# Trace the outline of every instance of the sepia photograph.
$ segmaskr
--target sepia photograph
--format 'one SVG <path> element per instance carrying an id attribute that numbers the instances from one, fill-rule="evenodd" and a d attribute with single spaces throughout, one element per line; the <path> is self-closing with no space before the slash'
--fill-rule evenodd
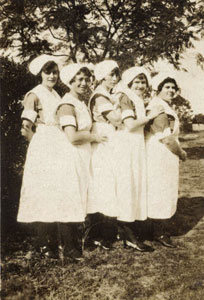
<path id="1" fill-rule="evenodd" d="M 204 0 L 1 0 L 0 33 L 1 164 L 1 300 L 204 300 Z"/>

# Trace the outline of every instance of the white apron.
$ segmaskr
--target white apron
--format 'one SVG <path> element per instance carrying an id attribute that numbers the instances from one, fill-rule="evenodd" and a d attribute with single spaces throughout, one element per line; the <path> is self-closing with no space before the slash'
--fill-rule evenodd
<path id="1" fill-rule="evenodd" d="M 116 192 L 115 164 L 114 150 L 115 148 L 115 134 L 116 130 L 114 126 L 109 123 L 103 118 L 99 112 L 94 111 L 94 116 L 95 122 L 93 122 L 92 133 L 96 133 L 105 135 L 108 137 L 108 141 L 104 143 L 96 143 L 92 144 L 92 153 L 91 164 L 90 181 L 88 193 L 88 198 L 87 213 L 94 213 L 99 212 L 107 216 L 114 217 L 118 215 L 117 199 Z M 90 100 L 90 105 L 94 96 L 99 93 L 109 99 L 110 103 L 114 110 L 114 105 L 112 101 L 111 96 L 104 88 L 98 87 L 95 91 Z"/>
<path id="2" fill-rule="evenodd" d="M 86 213 L 86 199 L 83 185 L 80 180 L 81 170 L 88 175 L 81 166 L 82 165 L 78 151 L 68 140 L 63 132 L 59 128 L 56 118 L 56 111 L 61 99 L 46 89 L 45 93 L 44 87 L 37 90 L 35 88 L 33 91 L 39 99 L 42 106 L 45 124 L 39 124 L 29 146 L 25 164 L 18 217 L 18 221 L 23 222 L 80 222 L 84 221 Z M 92 121 L 89 120 L 89 127 Z M 90 144 L 86 147 L 90 149 Z"/>
<path id="3" fill-rule="evenodd" d="M 117 132 L 117 152 L 115 156 L 117 160 L 116 174 L 118 207 L 119 213 L 117 219 L 121 221 L 132 222 L 136 220 L 145 220 L 147 217 L 146 186 L 146 162 L 144 134 L 144 127 L 142 126 L 133 132 L 129 132 L 127 128 L 124 125 L 123 129 Z M 125 93 L 135 106 L 137 118 L 139 119 L 145 116 L 144 101 L 127 88 L 123 88 L 121 92 Z"/>
<path id="4" fill-rule="evenodd" d="M 179 158 L 174 154 L 162 143 L 158 140 L 157 136 L 149 132 L 146 137 L 147 165 L 147 192 L 148 218 L 165 219 L 171 218 L 175 214 L 177 206 L 178 193 L 179 177 Z M 173 116 L 174 120 L 175 120 L 172 134 L 178 139 L 179 129 L 179 122 L 178 118 L 176 114 L 165 101 L 159 98 L 154 98 L 150 103 L 147 108 L 147 110 L 151 110 L 155 106 L 162 105 L 164 109 L 166 114 Z"/>
<path id="5" fill-rule="evenodd" d="M 69 184 L 70 189 L 67 193 L 67 196 L 70 200 L 70 205 L 76 206 L 77 210 L 72 212 L 72 220 L 84 221 L 87 213 L 87 203 L 88 191 L 90 168 L 91 152 L 92 152 L 90 143 L 85 143 L 81 145 L 72 145 L 68 140 L 64 133 L 63 134 L 67 144 L 69 148 L 70 156 L 73 156 L 71 160 L 67 161 L 67 167 L 68 173 L 66 177 L 66 188 Z M 85 103 L 72 96 L 71 94 L 65 94 L 59 106 L 67 103 L 73 105 L 74 107 L 76 118 L 77 127 L 77 131 L 90 131 L 92 126 L 91 115 Z M 74 171 L 70 171 L 73 165 Z M 80 217 L 83 215 L 83 218 Z"/>

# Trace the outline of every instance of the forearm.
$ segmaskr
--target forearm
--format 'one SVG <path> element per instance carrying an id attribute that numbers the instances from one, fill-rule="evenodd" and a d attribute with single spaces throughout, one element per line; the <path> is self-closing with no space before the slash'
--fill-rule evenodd
<path id="1" fill-rule="evenodd" d="M 96 135 L 91 133 L 88 131 L 80 131 L 70 132 L 68 125 L 64 130 L 65 134 L 70 142 L 74 145 L 82 145 L 82 144 L 95 142 L 96 138 Z"/>
<path id="2" fill-rule="evenodd" d="M 124 121 L 125 126 L 127 127 L 130 132 L 134 132 L 136 130 L 140 127 L 142 127 L 146 125 L 150 120 L 148 117 L 145 117 L 135 120 L 133 118 L 129 118 L 125 120 Z"/>
<path id="3" fill-rule="evenodd" d="M 180 146 L 178 142 L 174 136 L 170 136 L 166 137 L 160 140 L 163 144 L 165 144 L 170 151 L 174 154 L 178 156 L 179 158 L 183 159 L 183 156 L 184 152 L 182 148 Z"/>
<path id="4" fill-rule="evenodd" d="M 112 111 L 106 115 L 106 117 L 111 124 L 115 127 L 117 127 L 121 125 L 122 124 L 121 115 L 119 112 L 115 111 Z"/>

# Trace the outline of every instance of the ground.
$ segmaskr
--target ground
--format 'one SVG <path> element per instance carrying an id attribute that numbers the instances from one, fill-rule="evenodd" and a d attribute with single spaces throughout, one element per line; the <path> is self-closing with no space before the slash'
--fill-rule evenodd
<path id="1" fill-rule="evenodd" d="M 23 235 L 21 230 L 10 236 L 4 238 L 2 242 L 2 299 L 11 300 L 43 299 L 54 300 L 152 300 L 204 300 L 204 170 L 204 132 L 200 132 L 181 136 L 181 143 L 188 153 L 188 160 L 180 164 L 180 185 L 178 207 L 177 213 L 167 225 L 172 233 L 174 243 L 178 244 L 176 249 L 165 248 L 152 241 L 152 245 L 156 250 L 152 253 L 140 253 L 130 249 L 124 249 L 121 241 L 116 241 L 114 249 L 108 252 L 99 248 L 91 251 L 85 248 L 84 253 L 84 261 L 77 264 L 65 264 L 61 261 L 40 259 L 38 255 L 31 257 L 33 236 Z"/>

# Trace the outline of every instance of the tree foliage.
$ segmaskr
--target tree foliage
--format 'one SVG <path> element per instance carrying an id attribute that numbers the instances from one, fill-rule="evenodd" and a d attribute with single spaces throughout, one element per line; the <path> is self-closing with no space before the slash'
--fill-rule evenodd
<path id="1" fill-rule="evenodd" d="M 180 123 L 180 127 L 181 131 L 188 132 L 191 127 L 193 119 L 194 119 L 194 115 L 190 102 L 186 99 L 184 98 L 180 95 L 177 96 L 177 97 L 173 99 L 172 104 L 178 116 Z"/>
<path id="2" fill-rule="evenodd" d="M 107 57 L 124 60 L 130 64 L 137 63 L 143 63 L 155 60 L 159 57 L 166 57 L 171 63 L 177 63 L 179 59 L 179 53 L 186 47 L 192 46 L 192 41 L 201 31 L 203 27 L 204 12 L 200 1 L 184 0 L 93 0 L 5 0 L 2 5 L 2 37 L 0 40 L 0 44 L 2 48 L 12 47 L 18 50 L 18 55 L 23 58 L 29 58 L 42 52 L 64 54 L 72 61 L 76 61 L 78 56 L 82 54 L 82 59 L 94 62 Z"/>
<path id="3" fill-rule="evenodd" d="M 22 170 L 22 166 L 25 159 L 26 148 L 26 144 L 20 134 L 20 128 L 21 126 L 20 117 L 22 110 L 21 101 L 27 89 L 32 88 L 34 83 L 33 76 L 29 74 L 25 66 L 26 65 L 17 64 L 5 58 L 1 58 L 0 62 L 1 66 L 1 72 L 0 76 L 1 86 L 1 156 L 1 169 L 3 175 L 1 179 L 2 191 L 2 211 L 4 211 L 4 215 L 2 215 L 2 219 L 8 220 L 8 225 L 17 210 L 18 202 Z"/>
<path id="4" fill-rule="evenodd" d="M 204 114 L 197 114 L 194 116 L 193 123 L 196 124 L 204 124 Z"/>

